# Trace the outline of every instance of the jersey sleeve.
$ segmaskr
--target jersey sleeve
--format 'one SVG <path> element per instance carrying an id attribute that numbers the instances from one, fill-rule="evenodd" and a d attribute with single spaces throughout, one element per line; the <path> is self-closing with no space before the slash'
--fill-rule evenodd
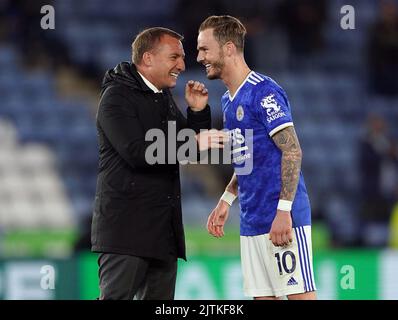
<path id="1" fill-rule="evenodd" d="M 265 127 L 268 134 L 272 137 L 274 134 L 283 129 L 290 126 L 293 126 L 293 123 L 290 106 L 286 95 L 284 91 L 278 88 L 271 88 L 262 88 L 256 93 L 254 101 L 254 105 L 255 113 L 259 120 Z"/>

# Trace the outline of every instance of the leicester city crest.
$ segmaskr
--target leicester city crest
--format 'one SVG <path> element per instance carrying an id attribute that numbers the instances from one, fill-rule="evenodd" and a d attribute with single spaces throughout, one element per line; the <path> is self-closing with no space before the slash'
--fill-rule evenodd
<path id="1" fill-rule="evenodd" d="M 236 111 L 236 117 L 238 121 L 241 121 L 243 119 L 244 115 L 244 111 L 242 106 L 240 105 L 239 105 Z"/>

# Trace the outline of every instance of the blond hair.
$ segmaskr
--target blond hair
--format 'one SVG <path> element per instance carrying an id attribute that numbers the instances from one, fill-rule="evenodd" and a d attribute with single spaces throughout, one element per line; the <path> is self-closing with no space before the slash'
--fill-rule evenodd
<path id="1" fill-rule="evenodd" d="M 246 33 L 246 29 L 239 19 L 228 15 L 222 15 L 220 16 L 212 16 L 208 17 L 205 21 L 203 21 L 199 28 L 199 32 L 203 31 L 207 29 L 213 29 L 213 35 L 220 45 L 223 45 L 229 41 L 231 41 L 237 47 L 238 51 L 243 52 L 244 46 L 244 41 Z"/>

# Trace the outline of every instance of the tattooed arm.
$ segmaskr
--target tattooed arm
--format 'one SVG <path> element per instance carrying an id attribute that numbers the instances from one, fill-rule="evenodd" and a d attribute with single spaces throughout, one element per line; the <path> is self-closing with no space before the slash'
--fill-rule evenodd
<path id="1" fill-rule="evenodd" d="M 298 139 L 293 126 L 284 129 L 275 134 L 272 138 L 275 143 L 282 153 L 281 164 L 281 185 L 280 200 L 284 200 L 293 201 L 297 190 L 301 167 L 302 154 Z M 270 234 L 270 239 L 275 246 L 286 246 L 293 241 L 292 228 L 292 221 L 290 211 L 285 211 L 277 209 L 277 212 L 271 227 Z"/>
<path id="2" fill-rule="evenodd" d="M 293 201 L 294 199 L 298 184 L 300 173 L 301 168 L 302 152 L 299 143 L 298 139 L 293 126 L 291 126 L 282 130 L 275 134 L 272 138 L 275 143 L 282 152 L 281 167 L 281 188 L 280 199 L 286 200 Z"/>

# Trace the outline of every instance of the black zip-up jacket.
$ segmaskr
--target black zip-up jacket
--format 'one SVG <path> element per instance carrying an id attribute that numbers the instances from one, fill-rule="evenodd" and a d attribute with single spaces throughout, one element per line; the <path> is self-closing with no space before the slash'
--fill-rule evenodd
<path id="1" fill-rule="evenodd" d="M 148 164 L 145 158 L 146 148 L 154 142 L 144 140 L 146 132 L 151 129 L 161 129 L 164 133 L 168 142 L 167 121 L 175 121 L 176 129 L 191 128 L 197 132 L 201 129 L 210 129 L 211 125 L 210 106 L 196 113 L 187 108 L 187 120 L 177 108 L 169 90 L 163 90 L 163 94 L 153 92 L 143 81 L 138 73 L 134 64 L 122 62 L 113 69 L 108 71 L 104 78 L 97 116 L 97 127 L 99 147 L 99 168 L 91 232 L 92 251 L 131 255 L 165 260 L 172 256 L 186 259 L 184 234 L 181 209 L 179 164 Z M 176 142 L 176 149 L 182 142 Z"/>

